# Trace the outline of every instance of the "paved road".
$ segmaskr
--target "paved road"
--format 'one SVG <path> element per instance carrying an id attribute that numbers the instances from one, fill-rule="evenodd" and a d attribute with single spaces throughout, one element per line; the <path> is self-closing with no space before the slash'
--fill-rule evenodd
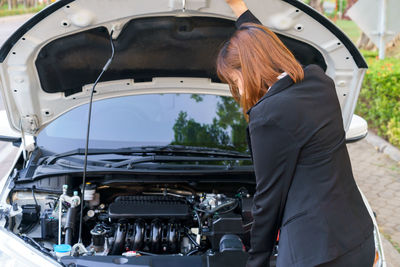
<path id="1" fill-rule="evenodd" d="M 10 170 L 10 169 L 17 154 L 18 150 L 19 149 L 15 147 L 10 143 L 8 143 L 0 142 L 0 179 L 1 179 L 6 175 L 7 175 Z"/>
<path id="2" fill-rule="evenodd" d="M 358 142 L 347 145 L 351 159 L 354 176 L 358 185 L 368 200 L 377 217 L 377 221 L 382 235 L 400 250 L 400 163 L 394 161 L 384 154 L 377 151 L 366 139 Z M 384 247 L 388 260 L 388 267 L 400 267 L 400 254 L 385 239 Z"/>
<path id="3" fill-rule="evenodd" d="M 33 16 L 30 14 L 23 14 L 25 15 L 21 15 L 9 17 L 4 17 L 0 18 L 0 45 L 4 43 L 13 32 L 17 29 L 26 21 Z"/>
<path id="4" fill-rule="evenodd" d="M 0 47 L 7 40 L 12 33 L 16 30 L 26 21 L 33 15 L 31 14 L 26 14 L 22 15 L 8 17 L 0 17 Z M 0 142 L 0 179 L 7 173 L 12 163 L 18 150 L 9 143 Z M 0 110 L 4 109 L 3 102 L 0 94 Z"/>

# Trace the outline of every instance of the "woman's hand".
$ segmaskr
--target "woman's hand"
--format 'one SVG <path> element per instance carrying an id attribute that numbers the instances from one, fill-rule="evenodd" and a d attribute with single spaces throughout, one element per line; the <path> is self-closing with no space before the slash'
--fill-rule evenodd
<path id="1" fill-rule="evenodd" d="M 246 11 L 249 9 L 247 7 L 243 0 L 225 0 L 226 2 L 231 8 L 237 17 L 238 17 Z"/>

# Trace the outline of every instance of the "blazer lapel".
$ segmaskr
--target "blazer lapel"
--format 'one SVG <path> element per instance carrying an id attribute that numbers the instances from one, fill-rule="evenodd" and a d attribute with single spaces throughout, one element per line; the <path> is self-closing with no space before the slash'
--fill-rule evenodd
<path id="1" fill-rule="evenodd" d="M 249 150 L 252 160 L 253 160 L 253 158 L 251 146 L 251 141 L 249 131 L 249 125 L 247 125 L 246 130 L 246 138 Z"/>
<path id="2" fill-rule="evenodd" d="M 256 104 L 251 107 L 246 113 L 249 114 L 252 108 L 265 99 L 271 96 L 280 92 L 288 87 L 294 83 L 290 76 L 288 75 L 285 76 L 274 83 L 264 96 L 261 97 Z"/>

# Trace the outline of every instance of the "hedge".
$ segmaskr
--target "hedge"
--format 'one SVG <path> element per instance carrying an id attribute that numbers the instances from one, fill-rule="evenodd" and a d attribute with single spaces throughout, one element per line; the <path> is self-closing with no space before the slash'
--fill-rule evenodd
<path id="1" fill-rule="evenodd" d="M 23 6 L 19 6 L 18 8 L 14 9 L 8 10 L 7 5 L 0 7 L 0 17 L 10 16 L 17 15 L 32 13 L 36 13 L 46 7 L 46 5 L 39 5 L 39 4 L 35 7 L 24 8 Z"/>
<path id="2" fill-rule="evenodd" d="M 363 85 L 358 102 L 356 113 L 366 119 L 369 123 L 369 127 L 376 131 L 378 135 L 379 135 L 386 139 L 395 146 L 400 147 L 400 63 L 399 59 L 389 58 L 382 60 L 378 60 L 376 52 L 363 52 L 369 66 L 364 80 Z"/>

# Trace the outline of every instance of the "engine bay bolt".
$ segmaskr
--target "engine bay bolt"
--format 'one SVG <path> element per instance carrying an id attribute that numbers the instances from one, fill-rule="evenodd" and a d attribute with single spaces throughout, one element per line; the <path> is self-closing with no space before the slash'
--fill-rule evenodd
<path id="1" fill-rule="evenodd" d="M 207 255 L 210 256 L 211 256 L 215 255 L 214 250 L 213 252 L 210 248 L 208 251 L 207 249 Z"/>
<path id="2" fill-rule="evenodd" d="M 91 218 L 94 217 L 95 213 L 93 210 L 88 210 L 87 215 L 87 216 Z"/>

